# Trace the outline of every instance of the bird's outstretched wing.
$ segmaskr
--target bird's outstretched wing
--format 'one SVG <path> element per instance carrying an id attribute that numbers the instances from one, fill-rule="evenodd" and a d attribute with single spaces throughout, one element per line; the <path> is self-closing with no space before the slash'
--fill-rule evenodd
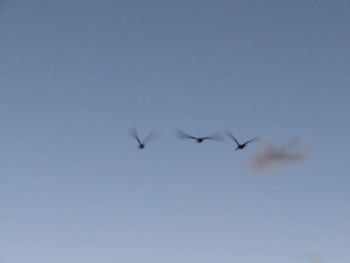
<path id="1" fill-rule="evenodd" d="M 197 138 L 186 133 L 180 130 L 177 131 L 178 138 L 183 139 L 192 139 L 197 140 Z"/>
<path id="2" fill-rule="evenodd" d="M 136 139 L 140 145 L 142 143 L 137 134 L 137 132 L 136 128 L 130 128 L 129 131 L 130 136 Z"/>
<path id="3" fill-rule="evenodd" d="M 240 144 L 234 136 L 231 131 L 227 130 L 226 132 L 227 136 L 231 138 L 237 145 L 238 147 Z"/>
<path id="4" fill-rule="evenodd" d="M 258 139 L 260 138 L 256 137 L 254 138 L 253 138 L 249 140 L 244 143 L 246 145 L 252 142 L 260 140 Z"/>
<path id="5" fill-rule="evenodd" d="M 159 134 L 153 131 L 151 131 L 143 141 L 145 144 L 146 144 L 154 140 L 160 136 Z"/>
<path id="6" fill-rule="evenodd" d="M 203 138 L 203 140 L 212 140 L 221 141 L 223 139 L 221 134 L 220 133 L 217 133 L 213 134 L 209 136 Z"/>

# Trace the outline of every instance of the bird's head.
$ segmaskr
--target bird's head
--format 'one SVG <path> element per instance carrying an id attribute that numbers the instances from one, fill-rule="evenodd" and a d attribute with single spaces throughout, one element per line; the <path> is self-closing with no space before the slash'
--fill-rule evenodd
<path id="1" fill-rule="evenodd" d="M 145 148 L 145 144 L 139 144 L 138 148 L 141 150 Z"/>

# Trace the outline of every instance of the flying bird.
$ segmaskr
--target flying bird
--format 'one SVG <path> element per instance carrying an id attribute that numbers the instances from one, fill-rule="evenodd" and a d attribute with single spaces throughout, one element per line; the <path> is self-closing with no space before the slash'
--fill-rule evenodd
<path id="1" fill-rule="evenodd" d="M 138 144 L 138 148 L 141 150 L 145 148 L 146 144 L 148 144 L 148 143 L 156 138 L 156 134 L 152 131 L 142 140 L 138 136 L 136 128 L 133 128 L 129 130 L 130 137 L 131 136 L 137 140 Z"/>
<path id="2" fill-rule="evenodd" d="M 243 149 L 250 143 L 258 140 L 258 138 L 256 137 L 247 141 L 243 143 L 242 144 L 238 142 L 238 141 L 233 135 L 230 131 L 227 131 L 227 133 L 228 137 L 229 137 L 236 143 L 237 147 L 235 148 L 236 152 L 237 150 L 241 150 Z"/>
<path id="3" fill-rule="evenodd" d="M 221 140 L 221 136 L 218 134 L 214 134 L 210 136 L 202 137 L 198 137 L 192 136 L 180 130 L 178 130 L 178 137 L 181 139 L 192 139 L 196 141 L 197 143 L 201 143 L 205 141 L 206 140 Z"/>

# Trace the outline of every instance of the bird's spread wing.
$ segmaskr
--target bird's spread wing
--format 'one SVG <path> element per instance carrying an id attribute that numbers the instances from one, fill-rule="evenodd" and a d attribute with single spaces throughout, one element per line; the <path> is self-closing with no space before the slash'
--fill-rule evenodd
<path id="1" fill-rule="evenodd" d="M 178 137 L 182 139 L 192 139 L 196 140 L 197 138 L 186 133 L 180 130 L 178 130 Z"/>
<path id="2" fill-rule="evenodd" d="M 213 134 L 209 136 L 203 138 L 203 140 L 214 140 L 221 141 L 222 139 L 222 138 L 221 134 L 217 133 L 216 133 L 214 134 Z"/>
<path id="3" fill-rule="evenodd" d="M 130 130 L 129 128 L 129 132 L 130 136 L 131 136 L 137 140 L 139 144 L 141 144 L 141 140 L 139 138 L 137 134 L 136 128 L 131 128 Z"/>
<path id="4" fill-rule="evenodd" d="M 255 141 L 259 140 L 259 138 L 257 137 L 254 138 L 249 140 L 244 143 L 244 144 L 248 144 Z"/>
<path id="5" fill-rule="evenodd" d="M 156 133 L 153 131 L 152 130 L 144 140 L 144 142 L 145 144 L 150 142 L 157 138 L 159 136 L 158 133 Z"/>
<path id="6" fill-rule="evenodd" d="M 231 131 L 227 131 L 227 135 L 233 140 L 234 140 L 234 141 L 237 145 L 238 147 L 240 144 L 233 135 Z"/>

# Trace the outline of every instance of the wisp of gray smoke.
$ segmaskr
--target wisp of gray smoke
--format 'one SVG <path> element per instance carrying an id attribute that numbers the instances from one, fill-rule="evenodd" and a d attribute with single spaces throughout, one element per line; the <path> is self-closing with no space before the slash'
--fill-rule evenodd
<path id="1" fill-rule="evenodd" d="M 284 167 L 293 164 L 299 163 L 304 161 L 308 157 L 308 153 L 305 150 L 305 144 L 299 139 L 297 138 L 290 141 L 285 145 L 281 146 L 275 146 L 270 143 L 266 145 L 261 149 L 256 152 L 250 159 L 250 167 L 256 171 L 263 171 L 271 168 L 275 168 Z"/>

